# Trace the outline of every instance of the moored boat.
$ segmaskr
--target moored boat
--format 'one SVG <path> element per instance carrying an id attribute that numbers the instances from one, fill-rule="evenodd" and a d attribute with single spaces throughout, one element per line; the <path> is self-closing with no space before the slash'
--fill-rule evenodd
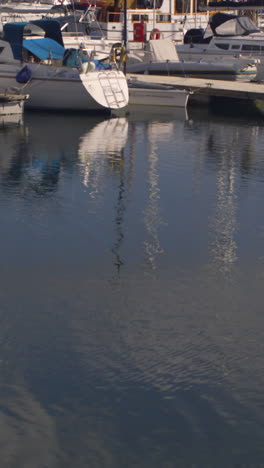
<path id="1" fill-rule="evenodd" d="M 128 73 L 179 76 L 228 80 L 232 80 L 249 81 L 255 79 L 257 72 L 257 60 L 255 59 L 236 57 L 230 57 L 223 59 L 205 59 L 181 60 L 176 52 L 175 43 L 168 38 L 163 40 L 152 40 L 147 43 L 144 54 L 134 56 L 133 51 L 129 54 L 127 65 L 127 69 Z"/>
<path id="2" fill-rule="evenodd" d="M 27 23 L 8 23 L 4 25 L 2 38 L 0 42 L 1 55 L 0 72 L 0 89 L 5 91 L 11 88 L 23 89 L 29 96 L 25 104 L 25 108 L 49 109 L 58 110 L 103 111 L 121 108 L 127 106 L 129 97 L 127 81 L 124 73 L 111 64 L 103 65 L 95 61 L 81 50 L 71 49 L 65 49 L 63 42 L 59 23 L 55 20 L 38 20 Z"/>
<path id="3" fill-rule="evenodd" d="M 187 31 L 184 37 L 183 43 L 176 43 L 176 50 L 181 60 L 189 61 L 192 60 L 221 60 L 233 58 L 233 57 L 254 59 L 258 59 L 256 80 L 262 81 L 264 78 L 264 32 L 247 16 L 219 12 L 212 15 L 209 20 L 207 27 L 205 29 L 199 28 L 194 28 Z"/>
<path id="4" fill-rule="evenodd" d="M 149 83 L 142 78 L 134 77 L 130 77 L 128 80 L 129 91 L 130 97 L 129 102 L 129 106 L 133 105 L 146 106 L 150 106 L 170 108 L 178 107 L 182 108 L 186 108 L 188 103 L 189 97 L 191 93 L 190 91 L 182 89 L 177 89 L 175 86 L 162 84 L 153 83 Z"/>

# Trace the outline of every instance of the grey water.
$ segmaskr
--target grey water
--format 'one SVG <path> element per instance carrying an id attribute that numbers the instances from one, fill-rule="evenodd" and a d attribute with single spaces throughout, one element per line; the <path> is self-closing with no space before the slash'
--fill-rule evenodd
<path id="1" fill-rule="evenodd" d="M 203 109 L 173 112 L 135 111 L 116 117 L 38 113 L 25 113 L 21 119 L 2 118 L 0 125 L 0 211 L 1 215 L 0 310 L 0 438 L 1 468 L 151 468 L 264 467 L 264 305 L 264 117 L 229 107 L 228 112 Z"/>

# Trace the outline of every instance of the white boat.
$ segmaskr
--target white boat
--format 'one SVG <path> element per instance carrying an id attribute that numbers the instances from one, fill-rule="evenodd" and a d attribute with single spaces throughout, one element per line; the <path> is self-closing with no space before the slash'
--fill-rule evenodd
<path id="1" fill-rule="evenodd" d="M 25 2 L 13 1 L 7 0 L 9 1 L 1 1 L 0 6 L 0 31 L 2 28 L 2 24 L 5 24 L 6 22 L 23 21 L 30 21 L 39 19 L 43 19 L 52 10 L 59 0 L 50 0 L 55 2 L 52 4 L 43 4 L 39 1 Z"/>
<path id="2" fill-rule="evenodd" d="M 86 0 L 66 2 L 61 0 L 61 8 L 54 4 L 58 4 L 58 0 L 45 0 L 41 3 L 18 2 L 12 5 L 12 2 L 1 2 L 0 9 L 5 15 L 12 14 L 19 14 L 28 20 L 31 20 L 33 14 L 35 19 L 37 14 L 48 15 L 59 15 L 58 8 L 63 16 L 67 16 L 70 22 L 75 25 L 75 31 L 78 22 L 78 30 L 82 25 L 84 33 L 93 39 L 104 37 L 105 40 L 119 42 L 124 39 L 124 25 L 126 22 L 126 35 L 129 42 L 134 41 L 138 43 L 150 39 L 153 34 L 157 34 L 164 38 L 168 37 L 177 40 L 182 40 L 184 32 L 190 28 L 199 27 L 206 27 L 208 20 L 208 12 L 198 12 L 198 8 L 202 0 L 127 0 L 127 8 L 124 8 L 124 4 L 123 0 L 97 0 L 93 2 Z M 72 22 L 69 15 L 74 11 L 74 21 Z"/>
<path id="3" fill-rule="evenodd" d="M 127 106 L 129 98 L 127 81 L 123 72 L 115 68 L 99 66 L 94 62 L 91 57 L 85 56 L 81 50 L 68 50 L 64 48 L 60 27 L 58 22 L 54 20 L 38 20 L 27 23 L 6 23 L 3 27 L 3 34 L 0 43 L 0 90 L 6 91 L 14 88 L 26 92 L 29 96 L 25 103 L 25 108 L 82 111 L 109 111 Z"/>
<path id="4" fill-rule="evenodd" d="M 126 67 L 128 73 L 179 76 L 228 80 L 250 81 L 256 77 L 257 71 L 256 64 L 257 60 L 255 59 L 236 57 L 231 57 L 223 59 L 198 59 L 190 61 L 181 60 L 178 55 L 175 47 L 175 43 L 169 39 L 152 40 L 147 43 L 144 55 L 129 53 L 128 60 Z"/>
<path id="5" fill-rule="evenodd" d="M 198 12 L 198 7 L 202 0 L 127 0 L 125 9 L 125 4 L 123 0 L 97 0 L 93 2 L 86 0 L 81 0 L 73 3 L 75 14 L 75 19 L 79 11 L 78 23 L 84 27 L 87 35 L 94 39 L 102 37 L 106 40 L 118 42 L 124 40 L 124 29 L 126 38 L 129 43 L 134 42 L 138 44 L 150 39 L 155 35 L 162 38 L 169 38 L 177 40 L 182 40 L 184 32 L 191 28 L 198 27 L 206 27 L 208 20 L 209 12 Z M 75 21 L 75 31 L 76 29 L 76 19 Z"/>
<path id="6" fill-rule="evenodd" d="M 213 59 L 218 60 L 233 57 L 240 57 L 254 59 L 258 59 L 256 80 L 264 80 L 264 34 L 248 16 L 228 14 L 218 12 L 211 16 L 206 29 L 194 28 L 186 32 L 183 43 L 176 43 L 176 50 L 181 60 L 198 60 L 202 59 L 209 60 Z"/>
<path id="7" fill-rule="evenodd" d="M 149 83 L 136 77 L 131 77 L 128 79 L 129 93 L 130 96 L 129 101 L 129 106 L 146 106 L 171 108 L 176 107 L 186 108 L 188 103 L 189 97 L 191 93 L 190 91 L 181 89 L 176 89 L 174 86 L 161 84 Z"/>

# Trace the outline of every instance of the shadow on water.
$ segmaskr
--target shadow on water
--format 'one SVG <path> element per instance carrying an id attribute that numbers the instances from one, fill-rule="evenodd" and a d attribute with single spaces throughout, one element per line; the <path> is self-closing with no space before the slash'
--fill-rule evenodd
<path id="1" fill-rule="evenodd" d="M 264 117 L 252 100 L 243 100 L 218 97 L 212 97 L 208 105 L 202 105 L 200 108 L 198 104 L 196 105 L 188 106 L 188 119 L 208 119 L 213 118 L 217 122 L 221 122 L 224 118 L 226 122 L 236 121 L 241 125 L 246 124 L 251 125 L 254 123 L 263 126 L 264 122 Z"/>

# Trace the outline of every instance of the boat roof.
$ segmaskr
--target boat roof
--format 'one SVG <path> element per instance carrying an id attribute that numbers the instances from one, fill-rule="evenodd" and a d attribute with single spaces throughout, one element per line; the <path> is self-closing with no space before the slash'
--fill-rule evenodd
<path id="1" fill-rule="evenodd" d="M 58 44 L 64 48 L 63 40 L 59 22 L 55 21 L 57 20 L 44 19 L 42 20 L 38 20 L 27 22 L 18 22 L 8 23 L 4 24 L 3 29 L 3 40 L 9 42 L 13 52 L 14 58 L 18 60 L 22 60 L 22 49 L 25 43 L 22 43 L 30 39 L 24 40 L 24 35 L 26 28 L 30 25 L 35 25 L 40 28 L 44 33 L 44 37 L 50 39 Z M 45 47 L 44 43 L 43 45 L 44 49 Z"/>

